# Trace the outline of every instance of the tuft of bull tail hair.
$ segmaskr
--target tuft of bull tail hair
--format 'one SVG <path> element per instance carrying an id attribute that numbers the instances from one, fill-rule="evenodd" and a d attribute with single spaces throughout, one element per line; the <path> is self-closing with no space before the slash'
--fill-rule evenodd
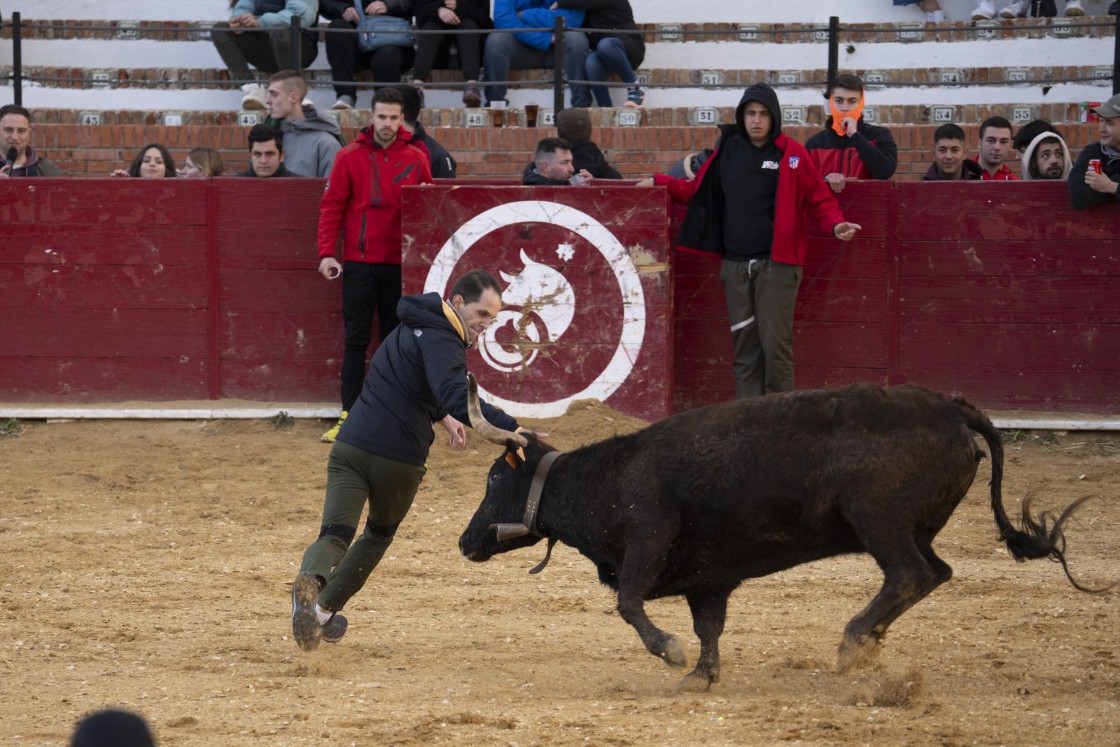
<path id="1" fill-rule="evenodd" d="M 1047 558 L 1060 563 L 1069 582 L 1078 590 L 1088 593 L 1103 593 L 1117 586 L 1120 580 L 1099 588 L 1086 587 L 1074 578 L 1067 563 L 1064 530 L 1066 523 L 1089 498 L 1085 496 L 1072 503 L 1056 516 L 1053 512 L 1042 512 L 1036 517 L 1030 512 L 1031 497 L 1023 499 L 1020 529 L 1014 526 L 1005 512 L 1002 496 L 1003 448 L 1002 437 L 985 415 L 962 398 L 955 398 L 968 427 L 982 436 L 991 453 L 992 468 L 991 491 L 991 506 L 1000 536 L 1015 561 L 1022 561 Z"/>

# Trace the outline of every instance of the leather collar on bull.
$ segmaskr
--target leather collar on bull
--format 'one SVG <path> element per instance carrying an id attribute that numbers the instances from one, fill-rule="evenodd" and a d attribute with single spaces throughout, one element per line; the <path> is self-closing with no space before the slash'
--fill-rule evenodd
<path id="1" fill-rule="evenodd" d="M 498 542 L 531 534 L 546 539 L 537 526 L 537 514 L 548 472 L 551 466 L 564 452 L 552 451 L 543 455 L 535 470 L 526 505 L 526 510 L 522 523 L 498 523 L 490 526 L 496 531 Z M 548 541 L 545 558 L 528 573 L 536 574 L 543 570 L 549 562 L 553 548 L 557 541 L 555 537 L 547 537 Z"/>

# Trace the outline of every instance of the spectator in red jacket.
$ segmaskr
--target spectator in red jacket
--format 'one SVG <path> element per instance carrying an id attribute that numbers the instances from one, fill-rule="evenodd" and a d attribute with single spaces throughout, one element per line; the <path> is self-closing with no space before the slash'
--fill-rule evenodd
<path id="1" fill-rule="evenodd" d="M 831 114 L 826 121 L 824 130 L 811 137 L 805 145 L 818 169 L 834 192 L 841 193 L 846 179 L 889 179 L 895 172 L 898 160 L 897 147 L 890 133 L 886 128 L 868 124 L 862 116 L 864 105 L 864 88 L 862 80 L 853 74 L 837 75 L 828 93 Z"/>
<path id="2" fill-rule="evenodd" d="M 689 181 L 656 174 L 654 183 L 668 188 L 676 200 L 690 203 L 677 244 L 723 255 L 719 279 L 724 287 L 733 343 L 737 396 L 747 397 L 794 389 L 793 313 L 808 246 L 808 220 L 844 242 L 853 238 L 861 226 L 847 222 L 804 147 L 781 132 L 781 114 L 776 92 L 762 83 L 746 89 L 736 110 L 736 124 L 723 126 L 720 142 L 695 179 Z"/>
<path id="3" fill-rule="evenodd" d="M 374 93 L 371 125 L 360 133 L 355 142 L 342 149 L 336 157 L 321 203 L 318 237 L 319 272 L 330 281 L 342 275 L 345 342 L 341 380 L 341 417 L 322 437 L 323 442 L 333 442 L 351 407 L 359 396 L 364 378 L 374 316 L 379 320 L 379 340 L 385 340 L 398 323 L 396 308 L 401 295 L 401 213 L 403 186 L 432 183 L 428 154 L 411 144 L 409 133 L 403 129 L 403 97 L 399 90 L 385 86 Z M 342 264 L 336 257 L 336 245 L 340 231 L 344 234 Z"/>
<path id="4" fill-rule="evenodd" d="M 980 130 L 978 162 L 982 169 L 981 180 L 1009 181 L 1018 179 L 1005 162 L 1011 157 L 1013 149 L 1013 131 L 1010 122 L 1002 116 L 993 116 L 986 119 L 981 125 Z"/>

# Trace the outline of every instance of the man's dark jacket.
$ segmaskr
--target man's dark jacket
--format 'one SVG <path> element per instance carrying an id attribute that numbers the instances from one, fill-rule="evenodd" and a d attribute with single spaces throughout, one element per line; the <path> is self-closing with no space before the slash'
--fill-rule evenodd
<path id="1" fill-rule="evenodd" d="M 467 404 L 466 332 L 454 311 L 435 293 L 402 297 L 396 310 L 400 323 L 378 347 L 374 355 L 360 395 L 342 425 L 337 440 L 389 459 L 419 466 L 424 464 L 434 437 L 432 425 L 450 414 L 465 425 L 470 425 Z M 483 401 L 481 409 L 489 422 L 502 429 L 517 430 L 517 420 Z"/>

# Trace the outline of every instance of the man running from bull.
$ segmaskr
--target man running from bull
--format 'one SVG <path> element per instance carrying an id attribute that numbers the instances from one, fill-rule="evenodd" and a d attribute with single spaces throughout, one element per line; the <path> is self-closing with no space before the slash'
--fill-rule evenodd
<path id="1" fill-rule="evenodd" d="M 297 646 L 306 651 L 314 650 L 321 640 L 337 644 L 346 632 L 349 622 L 339 613 L 350 598 L 360 590 L 385 553 L 411 505 L 426 469 L 425 464 L 433 438 L 433 425 L 438 422 L 449 432 L 452 449 L 464 445 L 468 383 L 465 352 L 501 311 L 501 287 L 491 273 L 474 269 L 455 282 L 447 301 L 432 293 L 401 298 L 397 310 L 400 323 L 377 349 L 359 397 L 339 431 L 328 460 L 325 505 L 318 539 L 307 549 L 292 589 L 292 630 Z M 517 422 L 506 414 L 482 402 L 487 421 L 503 429 L 517 430 Z M 370 507 L 363 533 L 352 545 L 366 503 Z"/>

